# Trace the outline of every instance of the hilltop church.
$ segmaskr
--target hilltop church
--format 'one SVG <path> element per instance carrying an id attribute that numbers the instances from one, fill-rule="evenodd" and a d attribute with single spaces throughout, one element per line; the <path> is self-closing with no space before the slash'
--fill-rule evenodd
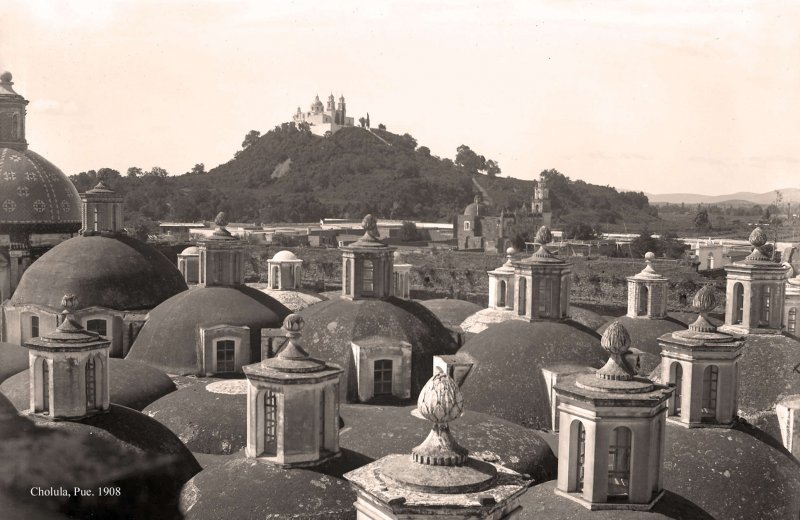
<path id="1" fill-rule="evenodd" d="M 345 98 L 341 94 L 337 105 L 336 105 L 334 96 L 330 94 L 325 108 L 318 95 L 314 99 L 308 112 L 302 112 L 299 106 L 293 117 L 293 121 L 297 126 L 301 123 L 306 123 L 310 126 L 311 132 L 316 135 L 323 136 L 328 132 L 334 133 L 344 127 L 354 127 L 354 117 L 347 117 Z"/>

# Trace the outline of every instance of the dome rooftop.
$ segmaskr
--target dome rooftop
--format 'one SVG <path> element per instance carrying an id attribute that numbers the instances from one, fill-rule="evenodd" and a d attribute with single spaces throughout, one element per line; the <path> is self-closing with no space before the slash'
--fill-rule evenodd
<path id="1" fill-rule="evenodd" d="M 419 391 L 432 375 L 433 356 L 439 354 L 454 354 L 458 348 L 449 332 L 433 313 L 417 302 L 392 297 L 385 300 L 374 299 L 354 300 L 340 298 L 322 302 L 309 307 L 299 313 L 305 318 L 304 345 L 307 351 L 315 357 L 335 363 L 346 369 L 342 384 L 342 390 L 347 392 L 347 400 L 357 401 L 357 383 L 353 366 L 351 342 L 370 338 L 381 337 L 409 343 L 412 349 L 411 360 L 411 397 L 415 398 Z"/>
<path id="2" fill-rule="evenodd" d="M 44 254 L 25 271 L 10 301 L 10 305 L 36 305 L 54 310 L 61 309 L 61 297 L 65 294 L 75 294 L 82 308 L 97 306 L 118 310 L 142 310 L 152 308 L 173 295 L 187 289 L 181 274 L 167 258 L 153 247 L 134 238 L 123 235 L 104 236 L 94 235 L 75 237 L 60 243 Z"/>
<path id="3" fill-rule="evenodd" d="M 268 283 L 248 283 L 246 285 L 260 291 L 284 305 L 288 309 L 293 312 L 297 312 L 319 302 L 330 299 L 312 291 L 300 290 L 270 289 Z"/>
<path id="4" fill-rule="evenodd" d="M 747 520 L 757 518 L 798 518 L 800 513 L 800 464 L 781 445 L 759 430 L 739 421 L 731 428 L 687 428 L 667 423 L 664 470 L 664 487 L 699 506 L 715 518 L 730 520 Z"/>
<path id="5" fill-rule="evenodd" d="M 463 214 L 470 217 L 483 216 L 493 216 L 489 206 L 483 202 L 479 196 L 476 196 L 474 201 L 465 207 Z"/>
<path id="6" fill-rule="evenodd" d="M 75 233 L 81 228 L 81 217 L 80 212 L 81 202 L 78 192 L 68 177 L 54 165 L 31 150 L 20 150 L 0 147 L 0 207 L 0 232 L 8 232 L 12 230 L 45 233 Z"/>
<path id="7" fill-rule="evenodd" d="M 181 498 L 181 508 L 187 520 L 217 520 L 221 518 L 252 520 L 291 518 L 297 520 L 355 518 L 354 504 L 356 496 L 349 483 L 341 475 L 371 461 L 349 450 L 342 450 L 342 456 L 315 468 L 282 469 L 278 466 L 238 455 L 209 467 L 197 475 L 184 486 Z"/>
<path id="8" fill-rule="evenodd" d="M 418 303 L 431 311 L 445 326 L 452 327 L 460 326 L 463 321 L 469 316 L 479 311 L 483 308 L 474 303 L 458 299 L 442 298 L 440 299 L 422 300 Z"/>
<path id="9" fill-rule="evenodd" d="M 661 350 L 657 340 L 662 335 L 686 329 L 686 325 L 678 320 L 669 317 L 662 319 L 651 319 L 643 317 L 636 317 L 622 316 L 613 318 L 596 330 L 602 335 L 612 322 L 617 321 L 621 323 L 628 332 L 631 338 L 631 347 L 635 348 L 647 353 L 660 356 Z"/>
<path id="10" fill-rule="evenodd" d="M 555 494 L 556 482 L 551 481 L 532 488 L 523 495 L 520 500 L 521 510 L 517 520 L 538 520 L 544 518 L 556 520 L 672 520 L 680 519 L 689 520 L 714 520 L 714 518 L 690 501 L 670 491 L 666 491 L 650 511 L 639 511 L 618 509 L 593 511 L 568 498 Z"/>
<path id="11" fill-rule="evenodd" d="M 125 359 L 109 358 L 109 381 L 110 401 L 115 404 L 127 407 L 136 410 L 141 410 L 151 403 L 176 389 L 175 385 L 167 375 L 160 371 L 142 363 Z M 26 365 L 22 371 L 4 381 L 0 386 L 0 392 L 10 399 L 16 408 L 22 412 L 28 410 L 30 406 L 29 381 L 29 372 L 26 359 Z"/>
<path id="12" fill-rule="evenodd" d="M 199 255 L 199 248 L 196 246 L 190 246 L 186 248 L 179 254 L 182 255 Z"/>
<path id="13" fill-rule="evenodd" d="M 28 349 L 16 344 L 0 342 L 0 383 L 17 374 L 26 370 L 29 366 L 29 353 Z"/>
<path id="14" fill-rule="evenodd" d="M 571 304 L 568 311 L 568 314 L 571 320 L 593 330 L 597 330 L 606 325 L 607 319 L 595 312 L 588 309 Z"/>
<path id="15" fill-rule="evenodd" d="M 140 331 L 129 352 L 126 359 L 142 362 L 171 374 L 185 375 L 199 373 L 201 369 L 198 357 L 197 338 L 199 327 L 210 327 L 218 325 L 246 326 L 250 328 L 250 346 L 253 359 L 260 358 L 261 328 L 279 328 L 284 318 L 289 314 L 289 310 L 274 299 L 251 287 L 241 285 L 230 287 L 224 286 L 196 287 L 174 295 L 150 311 L 147 321 Z"/>
<path id="16" fill-rule="evenodd" d="M 475 364 L 462 386 L 462 392 L 471 409 L 507 420 L 530 428 L 549 429 L 551 420 L 550 400 L 542 374 L 541 369 L 564 363 L 586 365 L 598 368 L 604 364 L 608 356 L 600 346 L 599 334 L 571 321 L 557 322 L 551 321 L 531 322 L 519 320 L 510 320 L 495 325 L 468 340 L 459 351 L 459 355 Z"/>
<path id="17" fill-rule="evenodd" d="M 146 408 L 143 412 L 159 421 L 185 442 L 192 452 L 216 455 L 231 455 L 240 452 L 246 446 L 247 381 L 242 379 L 228 380 L 201 378 L 194 384 L 167 395 Z M 556 458 L 548 444 L 537 432 L 494 417 L 467 409 L 458 422 L 458 440 L 470 449 L 471 456 L 484 459 L 530 475 L 539 483 L 555 477 L 557 466 Z M 357 452 L 367 459 L 375 459 L 394 453 L 408 453 L 426 437 L 429 429 L 427 421 L 414 414 L 415 406 L 377 406 L 366 404 L 340 404 L 340 415 L 343 425 L 340 430 L 339 444 L 343 449 Z"/>
<path id="18" fill-rule="evenodd" d="M 302 261 L 292 252 L 287 250 L 283 250 L 276 253 L 271 259 L 273 261 Z"/>

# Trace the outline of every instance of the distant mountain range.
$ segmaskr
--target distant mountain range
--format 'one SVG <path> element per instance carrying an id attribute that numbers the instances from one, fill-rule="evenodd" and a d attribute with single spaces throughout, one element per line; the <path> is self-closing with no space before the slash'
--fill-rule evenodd
<path id="1" fill-rule="evenodd" d="M 800 189 L 796 188 L 787 188 L 780 190 L 775 190 L 763 193 L 743 192 L 739 192 L 723 195 L 705 195 L 686 193 L 656 194 L 646 193 L 650 203 L 655 204 L 675 203 L 698 204 L 752 204 L 766 205 L 775 203 L 776 197 L 776 191 L 780 191 L 783 198 L 783 203 L 800 203 Z"/>

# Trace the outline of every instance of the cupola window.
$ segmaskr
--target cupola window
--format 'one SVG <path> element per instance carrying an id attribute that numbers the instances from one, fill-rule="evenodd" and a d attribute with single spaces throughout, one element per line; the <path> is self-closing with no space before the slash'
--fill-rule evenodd
<path id="1" fill-rule="evenodd" d="M 221 373 L 234 372 L 235 368 L 235 340 L 220 340 L 215 342 L 216 356 L 216 372 Z"/>
<path id="2" fill-rule="evenodd" d="M 670 381 L 674 385 L 675 389 L 672 399 L 672 406 L 670 407 L 671 411 L 670 415 L 681 415 L 682 386 L 683 382 L 682 371 L 682 365 L 678 362 L 674 362 L 672 365 L 672 373 Z"/>
<path id="3" fill-rule="evenodd" d="M 797 328 L 796 324 L 797 320 L 797 308 L 791 308 L 788 313 L 787 326 L 787 332 L 794 334 Z"/>
<path id="4" fill-rule="evenodd" d="M 31 316 L 30 321 L 30 337 L 32 338 L 39 337 L 40 333 L 39 324 L 39 316 Z"/>
<path id="5" fill-rule="evenodd" d="M 42 361 L 42 376 L 41 380 L 42 388 L 42 403 L 41 410 L 44 414 L 49 413 L 50 408 L 49 381 L 50 370 L 49 369 L 49 365 L 46 359 Z"/>
<path id="6" fill-rule="evenodd" d="M 762 295 L 761 318 L 762 324 L 760 325 L 769 326 L 770 316 L 771 291 L 770 287 L 764 287 Z"/>
<path id="7" fill-rule="evenodd" d="M 374 384 L 373 395 L 377 396 L 382 395 L 392 395 L 392 360 L 376 360 L 374 363 Z"/>
<path id="8" fill-rule="evenodd" d="M 94 332 L 102 336 L 107 336 L 107 321 L 104 319 L 92 319 L 87 321 L 86 329 L 91 332 Z"/>
<path id="9" fill-rule="evenodd" d="M 717 365 L 712 365 L 705 368 L 703 375 L 702 415 L 704 419 L 709 419 L 714 420 L 716 416 L 717 400 L 717 391 L 719 371 Z"/>
<path id="10" fill-rule="evenodd" d="M 11 137 L 15 140 L 21 138 L 21 130 L 20 117 L 18 113 L 14 113 L 12 116 L 12 124 L 11 133 L 12 131 Z"/>
<path id="11" fill-rule="evenodd" d="M 470 231 L 471 227 L 471 222 L 469 221 L 464 221 L 464 230 L 466 231 Z"/>
<path id="12" fill-rule="evenodd" d="M 744 307 L 744 296 L 743 285 L 740 283 L 736 283 L 734 286 L 734 309 L 733 324 L 741 324 L 742 322 Z"/>
<path id="13" fill-rule="evenodd" d="M 527 311 L 527 305 L 526 301 L 527 289 L 526 290 L 527 281 L 525 277 L 519 279 L 519 284 L 518 291 L 519 295 L 518 314 L 521 315 L 526 315 Z"/>
<path id="14" fill-rule="evenodd" d="M 608 494 L 610 497 L 617 496 L 627 496 L 630 482 L 631 431 L 626 427 L 617 427 L 612 433 L 609 448 L 608 473 Z"/>
<path id="15" fill-rule="evenodd" d="M 96 390 L 95 367 L 95 362 L 94 357 L 90 357 L 87 361 L 85 369 L 86 393 L 86 405 L 88 411 L 96 408 Z"/>
<path id="16" fill-rule="evenodd" d="M 373 268 L 373 262 L 370 260 L 365 260 L 363 263 L 363 280 L 362 293 L 365 295 L 370 295 L 373 293 L 374 289 L 373 279 L 374 275 Z"/>
<path id="17" fill-rule="evenodd" d="M 275 455 L 277 448 L 277 396 L 275 392 L 269 389 L 264 392 L 264 453 L 270 455 Z"/>

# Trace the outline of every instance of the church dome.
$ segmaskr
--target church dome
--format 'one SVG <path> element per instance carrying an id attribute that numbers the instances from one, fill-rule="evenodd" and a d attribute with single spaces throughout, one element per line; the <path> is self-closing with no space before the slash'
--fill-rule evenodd
<path id="1" fill-rule="evenodd" d="M 481 201 L 479 197 L 476 197 L 474 202 L 466 206 L 463 212 L 464 216 L 472 217 L 483 216 L 491 216 L 491 211 L 489 206 Z"/>
<path id="2" fill-rule="evenodd" d="M 21 372 L 26 370 L 29 366 L 29 351 L 25 348 L 13 343 L 0 342 L 0 383 Z"/>
<path id="3" fill-rule="evenodd" d="M 110 402 L 136 410 L 141 410 L 151 403 L 176 389 L 175 385 L 167 375 L 160 371 L 145 364 L 125 359 L 109 358 L 109 380 Z M 22 347 L 17 347 L 26 352 L 26 364 L 21 372 L 6 379 L 0 386 L 0 390 L 21 412 L 30 408 L 30 395 L 29 374 L 27 358 L 28 350 Z"/>
<path id="4" fill-rule="evenodd" d="M 198 356 L 198 340 L 199 328 L 225 325 L 250 328 L 250 352 L 247 357 L 247 364 L 252 359 L 260 359 L 261 328 L 280 328 L 283 320 L 289 313 L 289 309 L 260 291 L 243 285 L 229 287 L 224 286 L 196 287 L 176 294 L 151 310 L 147 321 L 140 331 L 129 352 L 126 359 L 142 362 L 171 374 L 183 375 L 201 373 L 201 360 Z"/>
<path id="5" fill-rule="evenodd" d="M 417 302 L 392 297 L 385 300 L 374 299 L 354 300 L 338 298 L 312 305 L 299 313 L 306 321 L 303 335 L 305 348 L 312 356 L 338 364 L 346 369 L 342 379 L 342 401 L 356 401 L 358 392 L 356 369 L 353 359 L 351 342 L 362 340 L 366 342 L 378 341 L 382 338 L 405 342 L 411 344 L 411 398 L 415 398 L 432 374 L 433 355 L 454 354 L 458 348 L 449 332 L 433 313 Z"/>
<path id="6" fill-rule="evenodd" d="M 31 150 L 21 150 L 0 147 L 0 232 L 9 232 L 13 230 L 42 233 L 75 233 L 81 228 L 81 217 L 80 212 L 81 202 L 78 192 L 70 180 L 54 165 Z"/>
<path id="7" fill-rule="evenodd" d="M 60 243 L 35 261 L 25 272 L 10 301 L 10 305 L 37 305 L 52 309 L 60 309 L 62 295 L 71 294 L 76 296 L 82 308 L 97 306 L 118 310 L 139 310 L 152 308 L 173 295 L 188 289 L 181 274 L 167 258 L 153 247 L 134 238 L 123 235 L 88 235 L 73 238 Z"/>
<path id="8" fill-rule="evenodd" d="M 199 255 L 199 248 L 196 246 L 190 246 L 186 248 L 179 254 L 182 255 Z"/>
<path id="9" fill-rule="evenodd" d="M 541 370 L 555 365 L 567 363 L 600 368 L 605 362 L 608 356 L 600 346 L 600 338 L 597 333 L 574 322 L 508 320 L 491 326 L 466 342 L 459 351 L 459 356 L 475 364 L 462 386 L 462 392 L 471 409 L 507 420 L 530 428 L 547 429 L 551 427 L 550 397 Z"/>
<path id="10" fill-rule="evenodd" d="M 451 328 L 459 326 L 469 316 L 481 310 L 480 306 L 474 303 L 458 299 L 442 298 L 437 299 L 425 300 L 418 302 L 429 310 L 446 326 Z"/>

